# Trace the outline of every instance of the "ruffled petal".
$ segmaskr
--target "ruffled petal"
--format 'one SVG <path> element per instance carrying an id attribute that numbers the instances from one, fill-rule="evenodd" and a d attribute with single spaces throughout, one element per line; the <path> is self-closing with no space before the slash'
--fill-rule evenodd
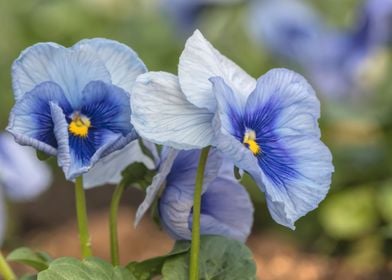
<path id="1" fill-rule="evenodd" d="M 302 76 L 292 71 L 285 69 L 273 69 L 258 79 L 256 90 L 248 97 L 244 118 L 245 125 L 255 130 L 265 136 L 271 132 L 286 135 L 299 135 L 304 134 L 313 135 L 319 137 L 320 133 L 317 121 L 320 115 L 320 103 L 313 89 Z"/>
<path id="2" fill-rule="evenodd" d="M 265 151 L 265 156 L 261 157 L 259 163 L 263 173 L 263 177 L 262 182 L 257 183 L 264 184 L 268 207 L 273 218 L 278 223 L 294 229 L 294 222 L 298 219 L 317 207 L 320 202 L 324 199 L 329 189 L 331 181 L 331 176 L 334 169 L 332 163 L 332 157 L 329 150 L 317 137 L 305 136 L 301 137 L 295 136 L 282 137 L 273 143 L 269 143 L 264 147 Z"/>
<path id="3" fill-rule="evenodd" d="M 17 144 L 11 136 L 5 133 L 0 133 L 0 183 L 4 188 L 6 195 L 13 200 L 17 201 L 28 200 L 36 197 L 48 188 L 51 182 L 52 178 L 50 170 L 47 165 L 37 159 L 34 150 L 29 147 L 24 147 Z"/>
<path id="4" fill-rule="evenodd" d="M 135 219 L 134 224 L 135 228 L 139 224 L 144 215 L 150 207 L 156 198 L 160 190 L 164 185 L 167 176 L 171 170 L 175 159 L 177 156 L 179 151 L 175 150 L 171 148 L 165 148 L 162 152 L 162 157 L 157 174 L 153 178 L 151 185 L 147 187 L 146 191 L 146 195 L 143 201 L 139 206 L 137 210 Z"/>
<path id="5" fill-rule="evenodd" d="M 183 52 L 180 58 L 179 67 L 178 71 L 181 88 L 188 100 L 192 103 L 201 108 L 206 108 L 211 112 L 215 112 L 216 102 L 215 97 L 212 91 L 212 86 L 208 79 L 217 76 L 221 76 L 231 88 L 244 99 L 252 92 L 256 85 L 256 81 L 238 66 L 233 62 L 218 52 L 203 36 L 197 29 L 192 36 L 187 41 Z"/>
<path id="6" fill-rule="evenodd" d="M 3 191 L 0 187 L 0 246 L 3 242 L 5 237 L 6 230 L 6 226 L 8 218 L 7 215 L 6 210 L 4 196 Z"/>
<path id="7" fill-rule="evenodd" d="M 64 95 L 62 89 L 56 84 L 52 82 L 45 82 L 38 85 L 31 91 L 25 94 L 15 105 L 10 114 L 9 124 L 7 130 L 12 133 L 19 144 L 32 146 L 37 149 L 52 155 L 56 155 L 57 143 L 53 130 L 54 128 L 49 103 L 52 102 L 58 104 L 67 114 L 71 113 L 71 107 Z"/>
<path id="8" fill-rule="evenodd" d="M 155 163 L 147 156 L 143 152 L 140 146 L 138 141 L 133 141 L 122 149 L 114 152 L 105 157 L 98 161 L 96 165 L 90 169 L 87 173 L 83 175 L 84 181 L 84 187 L 89 188 L 106 184 L 117 184 L 122 180 L 121 172 L 129 165 L 133 163 L 138 162 L 145 164 L 149 169 L 155 169 Z"/>
<path id="9" fill-rule="evenodd" d="M 138 133 L 143 137 L 155 143 L 171 146 L 177 149 L 188 149 L 201 148 L 210 145 L 212 141 L 213 133 L 211 123 L 213 115 L 205 109 L 200 109 L 187 101 L 179 86 L 177 77 L 171 74 L 163 72 L 151 72 L 139 76 L 131 94 L 131 100 L 132 112 L 131 121 Z"/>
<path id="10" fill-rule="evenodd" d="M 104 63 L 111 76 L 112 83 L 130 93 L 137 77 L 141 74 L 147 72 L 147 69 L 143 62 L 133 50 L 124 44 L 120 43 L 116 41 L 102 38 L 96 38 L 92 39 L 85 39 L 76 44 L 73 48 L 82 47 L 86 45 L 94 49 L 98 56 Z"/>
<path id="11" fill-rule="evenodd" d="M 97 59 L 95 51 L 90 46 L 85 46 L 78 48 L 68 49 L 53 43 L 40 43 L 30 47 L 23 51 L 17 60 L 13 64 L 12 69 L 13 87 L 16 100 L 20 100 L 24 94 L 30 91 L 38 85 L 44 82 L 51 81 L 58 84 L 62 89 L 67 99 L 74 108 L 78 107 L 81 100 L 81 93 L 85 86 L 91 81 L 101 80 L 107 83 L 111 83 L 110 75 L 101 59 Z"/>

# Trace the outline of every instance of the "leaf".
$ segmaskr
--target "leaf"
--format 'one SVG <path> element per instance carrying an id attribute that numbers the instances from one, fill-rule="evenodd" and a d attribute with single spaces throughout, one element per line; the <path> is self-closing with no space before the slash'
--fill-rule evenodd
<path id="1" fill-rule="evenodd" d="M 41 161 L 45 161 L 49 159 L 52 156 L 48 154 L 38 150 L 36 150 L 36 154 L 37 158 Z"/>
<path id="2" fill-rule="evenodd" d="M 177 241 L 174 246 L 171 252 L 166 255 L 153 258 L 140 262 L 133 262 L 129 263 L 126 267 L 138 280 L 147 280 L 152 279 L 152 277 L 156 276 L 161 274 L 162 267 L 165 261 L 176 256 L 189 252 L 190 248 L 190 242 L 186 241 Z"/>
<path id="3" fill-rule="evenodd" d="M 122 177 L 120 184 L 124 184 L 125 186 L 129 186 L 132 184 L 136 184 L 140 189 L 144 190 L 151 184 L 155 171 L 151 170 L 148 169 L 144 164 L 139 162 L 135 162 L 127 166 L 121 173 Z"/>
<path id="4" fill-rule="evenodd" d="M 371 231 L 377 227 L 379 217 L 377 212 L 373 188 L 366 186 L 361 187 L 355 187 L 355 188 L 342 191 L 330 196 L 320 207 L 320 220 L 322 225 L 330 236 L 339 239 L 350 239 L 357 238 Z"/>
<path id="5" fill-rule="evenodd" d="M 39 273 L 37 280 L 76 280 L 74 279 L 83 280 L 137 280 L 131 273 L 131 272 L 123 268 L 118 267 L 114 267 L 110 264 L 98 258 L 91 257 L 81 261 L 77 259 L 69 257 L 64 257 L 55 260 L 49 264 L 49 268 Z"/>
<path id="6" fill-rule="evenodd" d="M 392 181 L 389 181 L 380 187 L 380 191 L 378 191 L 378 197 L 377 195 L 378 202 L 377 204 L 384 219 L 392 225 Z"/>
<path id="7" fill-rule="evenodd" d="M 10 261 L 21 263 L 26 265 L 32 267 L 38 271 L 41 271 L 47 269 L 51 260 L 50 256 L 47 254 L 43 252 L 35 252 L 29 248 L 25 247 L 21 247 L 21 248 L 16 249 L 10 253 L 7 257 L 7 260 Z"/>
<path id="8" fill-rule="evenodd" d="M 199 278 L 206 280 L 251 280 L 256 279 L 256 267 L 250 250 L 241 242 L 221 236 L 201 236 L 201 238 L 199 262 Z M 162 274 L 165 280 L 187 279 L 189 271 L 189 261 L 190 251 L 185 254 L 180 254 L 166 260 L 162 269 Z"/>
<path id="9" fill-rule="evenodd" d="M 37 280 L 37 275 L 24 275 L 20 278 L 18 279 L 20 280 Z"/>

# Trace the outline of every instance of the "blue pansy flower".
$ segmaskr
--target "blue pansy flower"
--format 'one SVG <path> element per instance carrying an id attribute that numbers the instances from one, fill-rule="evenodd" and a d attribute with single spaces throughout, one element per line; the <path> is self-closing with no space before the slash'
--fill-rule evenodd
<path id="1" fill-rule="evenodd" d="M 305 73 L 323 93 L 335 97 L 344 97 L 356 93 L 365 91 L 379 81 L 385 69 L 386 55 L 383 44 L 381 44 L 380 33 L 384 33 L 386 28 L 381 27 L 385 21 L 376 16 L 374 5 L 376 1 L 371 6 L 371 0 L 365 7 L 362 16 L 351 30 L 338 30 L 327 25 L 324 20 L 317 12 L 304 2 L 299 0 L 285 0 L 279 1 L 263 0 L 253 2 L 250 9 L 250 28 L 252 37 L 258 41 L 270 52 L 281 58 L 299 65 Z"/>
<path id="2" fill-rule="evenodd" d="M 242 0 L 160 0 L 160 4 L 162 9 L 170 16 L 170 20 L 173 20 L 176 26 L 174 27 L 181 29 L 182 32 L 188 33 L 193 30 L 197 26 L 197 22 L 201 12 L 205 9 L 212 6 L 226 4 L 231 4 L 240 2 Z"/>
<path id="3" fill-rule="evenodd" d="M 5 228 L 7 216 L 6 213 L 4 196 L 14 201 L 24 201 L 32 199 L 36 197 L 48 188 L 52 180 L 52 176 L 48 167 L 37 159 L 34 150 L 28 147 L 23 147 L 17 144 L 12 137 L 12 136 L 5 133 L 0 133 L 0 217 L 0 243 L 4 238 Z"/>
<path id="4" fill-rule="evenodd" d="M 69 49 L 54 43 L 40 43 L 26 49 L 14 63 L 12 69 L 13 87 L 16 103 L 11 112 L 8 130 L 14 135 L 17 142 L 23 145 L 29 145 L 50 155 L 57 155 L 58 163 L 63 169 L 67 179 L 71 180 L 86 172 L 101 158 L 123 147 L 136 138 L 136 134 L 130 122 L 130 94 L 134 81 L 139 74 L 146 72 L 146 68 L 135 52 L 128 47 L 115 41 L 104 39 L 84 39 Z"/>
<path id="5" fill-rule="evenodd" d="M 180 59 L 178 77 L 165 72 L 151 72 L 139 76 L 133 89 L 132 99 L 132 123 L 140 135 L 151 141 L 181 149 L 194 149 L 213 145 L 237 166 L 251 174 L 261 190 L 265 192 L 269 209 L 273 218 L 280 224 L 293 228 L 296 220 L 315 208 L 328 192 L 333 170 L 331 154 L 328 149 L 320 140 L 320 132 L 317 121 L 320 114 L 320 104 L 312 88 L 301 75 L 286 69 L 273 69 L 256 81 L 232 61 L 221 54 L 197 31 L 188 40 Z"/>
<path id="6" fill-rule="evenodd" d="M 220 166 L 219 170 L 213 177 L 203 184 L 201 200 L 201 209 L 200 228 L 201 234 L 208 235 L 220 235 L 245 242 L 250 233 L 253 222 L 253 206 L 246 190 L 233 176 L 233 165 L 230 163 L 222 163 L 222 159 L 216 151 L 212 151 L 208 161 L 210 165 Z M 194 188 L 198 159 L 200 155 L 200 150 L 191 150 L 189 151 L 181 151 L 176 158 L 170 172 L 166 178 L 164 190 L 159 200 L 158 205 L 160 220 L 163 227 L 175 240 L 190 240 L 192 228 L 192 215 Z"/>

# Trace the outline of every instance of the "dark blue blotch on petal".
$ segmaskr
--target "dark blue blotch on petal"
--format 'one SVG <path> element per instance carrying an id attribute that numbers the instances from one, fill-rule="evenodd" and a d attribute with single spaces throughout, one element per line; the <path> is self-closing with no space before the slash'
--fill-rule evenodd
<path id="1" fill-rule="evenodd" d="M 130 105 L 130 98 L 129 94 L 119 87 L 99 81 L 93 81 L 88 84 L 82 92 L 83 98 L 82 105 L 80 109 L 81 113 L 90 118 L 93 129 L 97 130 L 102 129 L 109 130 L 115 133 L 122 133 L 124 136 L 130 133 L 133 129 L 130 119 L 131 112 Z"/>
<path id="2" fill-rule="evenodd" d="M 16 138 L 17 141 L 21 144 L 26 144 L 35 143 L 34 147 L 38 149 L 45 147 L 57 148 L 57 142 L 53 131 L 54 127 L 51 114 L 49 103 L 52 102 L 59 105 L 66 115 L 72 112 L 71 107 L 59 85 L 53 82 L 45 82 L 38 85 L 31 91 L 25 94 L 23 99 L 17 101 L 10 115 L 10 122 L 8 129 Z"/>

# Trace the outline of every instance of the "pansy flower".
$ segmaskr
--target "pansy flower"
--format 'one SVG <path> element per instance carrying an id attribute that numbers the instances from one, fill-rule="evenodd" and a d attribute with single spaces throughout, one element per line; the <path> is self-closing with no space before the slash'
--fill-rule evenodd
<path id="1" fill-rule="evenodd" d="M 233 165 L 229 162 L 223 163 L 219 153 L 213 150 L 208 160 L 210 165 L 220 166 L 219 170 L 211 179 L 206 181 L 203 185 L 201 200 L 201 207 L 200 228 L 201 234 L 208 235 L 220 235 L 245 242 L 251 231 L 251 227 L 253 223 L 253 206 L 246 190 L 234 177 L 233 172 Z M 161 223 L 164 229 L 176 240 L 191 240 L 192 224 L 192 215 L 194 188 L 198 159 L 200 155 L 200 150 L 191 150 L 189 151 L 181 151 L 176 158 L 170 172 L 167 176 L 165 181 L 164 190 L 158 202 L 158 208 Z"/>
<path id="2" fill-rule="evenodd" d="M 69 49 L 54 43 L 40 43 L 26 49 L 14 63 L 12 69 L 13 87 L 16 103 L 10 115 L 8 130 L 14 135 L 17 142 L 23 145 L 29 145 L 50 155 L 57 155 L 58 163 L 62 168 L 67 179 L 72 180 L 86 172 L 101 158 L 123 147 L 136 138 L 136 134 L 130 122 L 130 92 L 137 75 L 146 72 L 146 68 L 135 52 L 128 47 L 117 42 L 105 39 L 84 39 Z"/>
<path id="3" fill-rule="evenodd" d="M 7 215 L 6 213 L 4 196 L 14 201 L 25 201 L 35 198 L 49 187 L 52 179 L 51 173 L 48 167 L 37 159 L 34 150 L 28 147 L 23 147 L 17 144 L 11 136 L 5 133 L 0 133 L 0 217 L 0 242 L 3 241 Z"/>
<path id="4" fill-rule="evenodd" d="M 250 9 L 250 29 L 252 37 L 262 44 L 269 52 L 274 54 L 279 58 L 299 65 L 306 74 L 324 94 L 337 98 L 346 97 L 359 92 L 363 92 L 375 85 L 383 76 L 387 61 L 384 42 L 387 40 L 382 38 L 390 34 L 387 13 L 391 14 L 391 7 L 387 7 L 387 1 L 381 0 L 369 0 L 364 7 L 360 17 L 352 28 L 339 30 L 328 25 L 322 17 L 311 7 L 304 2 L 299 0 L 294 1 L 288 0 L 276 1 L 265 0 L 261 1 L 254 1 Z"/>
<path id="5" fill-rule="evenodd" d="M 266 198 L 271 215 L 278 223 L 293 228 L 296 220 L 315 208 L 327 193 L 330 185 L 333 169 L 330 152 L 320 139 L 320 132 L 317 121 L 320 113 L 320 104 L 312 88 L 302 76 L 286 69 L 275 69 L 260 77 L 257 81 L 233 62 L 218 52 L 203 36 L 200 32 L 196 31 L 188 40 L 180 59 L 178 77 L 165 72 L 149 72 L 138 77 L 132 92 L 132 123 L 140 135 L 151 141 L 181 149 L 192 149 L 205 147 L 209 145 L 215 146 L 229 160 L 252 176 L 262 191 L 266 192 Z"/>

